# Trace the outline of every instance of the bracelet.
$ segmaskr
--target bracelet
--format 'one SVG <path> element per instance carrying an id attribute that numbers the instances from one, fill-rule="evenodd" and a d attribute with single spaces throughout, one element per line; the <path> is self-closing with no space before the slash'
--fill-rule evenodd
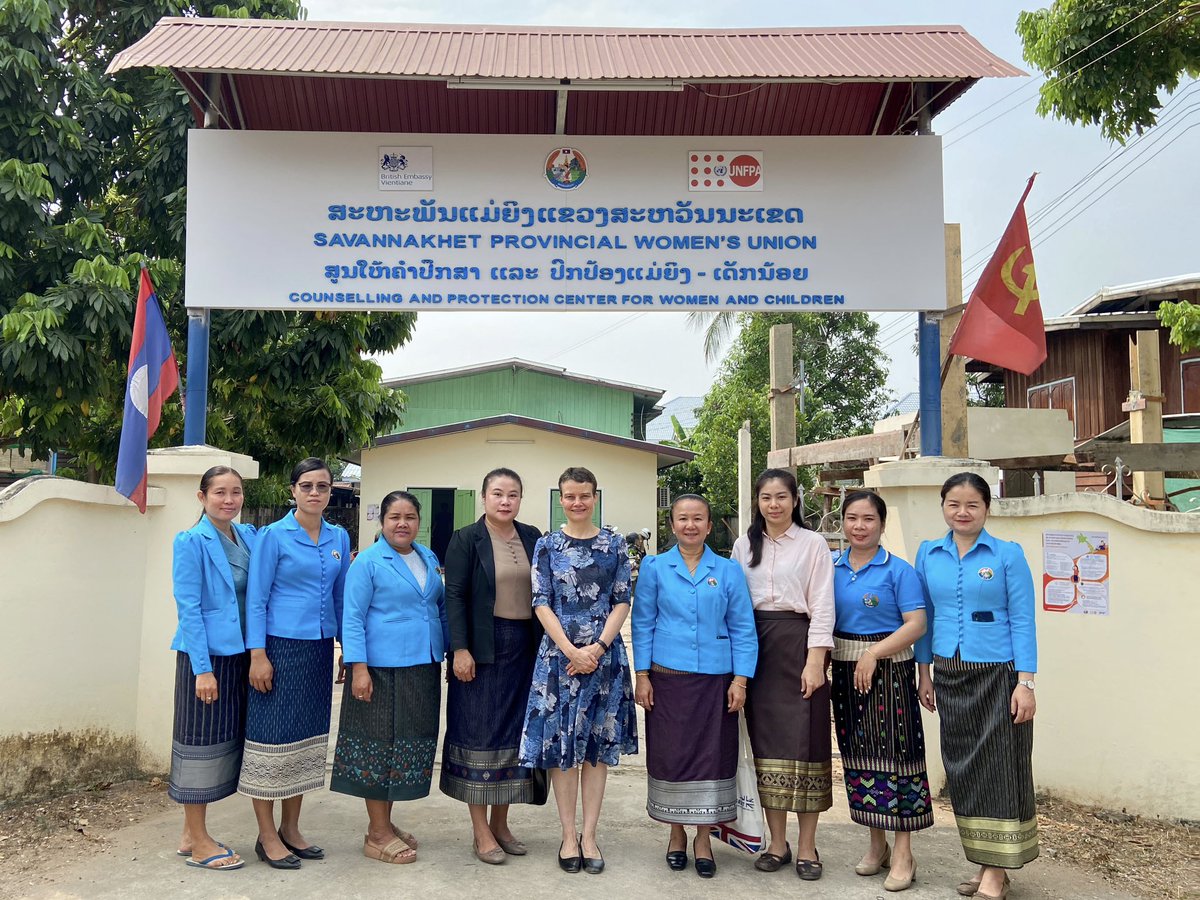
<path id="1" fill-rule="evenodd" d="M 610 645 L 604 641 L 602 637 L 598 637 L 595 642 L 599 644 L 603 648 L 605 652 L 608 652 L 610 648 Z"/>
<path id="2" fill-rule="evenodd" d="M 866 653 L 870 653 L 878 662 L 878 657 L 874 652 L 872 647 L 866 647 L 863 652 Z"/>
<path id="3" fill-rule="evenodd" d="M 731 686 L 735 686 L 739 687 L 744 690 L 747 688 L 746 683 L 740 682 L 735 680 L 731 682 Z"/>

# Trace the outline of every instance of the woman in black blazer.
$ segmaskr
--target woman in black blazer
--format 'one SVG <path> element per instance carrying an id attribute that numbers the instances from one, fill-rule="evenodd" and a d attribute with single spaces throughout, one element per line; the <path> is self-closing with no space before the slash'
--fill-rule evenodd
<path id="1" fill-rule="evenodd" d="M 527 846 L 510 832 L 507 810 L 512 803 L 544 803 L 547 797 L 545 773 L 518 766 L 520 736 L 541 629 L 532 613 L 532 587 L 530 563 L 540 531 L 516 521 L 524 489 L 520 477 L 510 469 L 498 468 L 485 475 L 482 488 L 484 516 L 453 534 L 446 553 L 446 605 L 453 662 L 447 697 L 447 728 L 443 746 L 440 788 L 444 794 L 468 803 L 472 820 L 474 853 L 479 860 L 492 865 L 503 863 L 507 855 L 525 855 Z"/>

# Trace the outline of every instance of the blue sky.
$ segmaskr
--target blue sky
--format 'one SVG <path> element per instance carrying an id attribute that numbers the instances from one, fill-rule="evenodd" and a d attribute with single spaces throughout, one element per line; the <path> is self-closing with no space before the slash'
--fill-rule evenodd
<path id="1" fill-rule="evenodd" d="M 965 283 L 969 289 L 1004 228 L 1029 174 L 1041 173 L 1027 204 L 1042 304 L 1047 316 L 1059 315 L 1105 286 L 1200 271 L 1200 245 L 1188 198 L 1200 197 L 1200 129 L 1200 90 L 1193 81 L 1182 85 L 1159 127 L 1110 162 L 1086 186 L 1056 205 L 1040 223 L 1033 218 L 1117 150 L 1096 129 L 1039 118 L 1035 113 L 1038 77 L 981 81 L 934 121 L 934 130 L 944 136 L 944 200 L 946 221 L 962 224 Z M 705 363 L 699 333 L 688 327 L 683 314 L 572 313 L 569 320 L 553 313 L 423 313 L 411 343 L 380 362 L 388 377 L 517 356 L 579 372 L 666 389 L 668 396 L 705 393 L 717 367 Z M 583 0 L 572 3 L 520 2 L 395 3 L 378 0 L 309 0 L 309 19 L 621 27 L 727 28 L 950 23 L 963 25 L 992 52 L 1026 70 L 1014 26 L 1019 10 L 1034 6 L 1004 2 L 710 2 Z M 917 368 L 911 349 L 915 314 L 881 314 L 883 347 L 892 355 L 889 386 L 898 396 L 916 388 Z M 1131 38 L 1160 19 L 1155 10 L 1128 28 Z"/>

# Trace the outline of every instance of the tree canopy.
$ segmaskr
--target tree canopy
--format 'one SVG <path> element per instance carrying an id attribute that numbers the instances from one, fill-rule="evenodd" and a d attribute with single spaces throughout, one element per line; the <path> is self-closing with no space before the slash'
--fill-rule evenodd
<path id="1" fill-rule="evenodd" d="M 1106 138 L 1122 143 L 1130 136 L 1153 126 L 1163 105 L 1162 94 L 1174 92 L 1182 78 L 1200 75 L 1200 5 L 1194 0 L 1135 0 L 1126 3 L 1107 0 L 1056 0 L 1047 8 L 1019 13 L 1016 30 L 1024 43 L 1023 57 L 1047 77 L 1041 88 L 1038 112 L 1079 124 L 1098 124 Z"/>
<path id="2" fill-rule="evenodd" d="M 795 446 L 868 432 L 888 400 L 884 356 L 876 340 L 879 326 L 866 313 L 740 314 L 741 329 L 728 351 L 718 379 L 704 399 L 695 429 L 686 444 L 698 454 L 694 464 L 701 476 L 704 493 L 719 514 L 737 509 L 737 432 L 746 419 L 751 422 L 752 468 L 755 473 L 765 468 L 770 441 L 769 412 L 769 333 L 772 325 L 790 323 L 793 327 L 794 360 L 804 364 L 804 412 L 797 411 Z"/>
<path id="3" fill-rule="evenodd" d="M 302 12 L 296 0 L 245 0 L 239 5 L 171 0 L 135 0 L 114 4 L 98 0 L 0 0 L 0 445 L 19 443 L 40 455 L 52 449 L 72 453 L 93 477 L 110 477 L 115 466 L 138 268 L 145 261 L 155 282 L 182 373 L 186 363 L 186 312 L 183 301 L 186 141 L 193 114 L 187 96 L 167 71 L 140 69 L 108 76 L 103 73 L 115 53 L 141 38 L 163 16 L 295 18 Z M 367 356 L 393 350 L 410 338 L 414 314 L 251 312 L 219 311 L 212 316 L 207 442 L 257 457 L 265 473 L 285 471 L 299 456 L 327 456 L 359 446 L 396 425 L 403 410 L 402 395 L 380 385 L 380 369 Z M 179 402 L 167 406 L 155 445 L 179 443 L 183 427 Z"/>

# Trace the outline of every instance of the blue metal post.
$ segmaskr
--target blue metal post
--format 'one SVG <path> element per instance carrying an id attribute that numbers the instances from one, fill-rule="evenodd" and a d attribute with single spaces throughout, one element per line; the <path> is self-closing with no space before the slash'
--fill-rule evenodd
<path id="1" fill-rule="evenodd" d="M 940 356 L 940 337 L 938 321 L 927 313 L 920 313 L 918 341 L 919 357 L 919 406 L 920 450 L 922 458 L 940 456 L 942 452 L 942 434 Z"/>
<path id="2" fill-rule="evenodd" d="M 189 311 L 188 324 L 188 340 L 185 402 L 184 445 L 201 445 L 206 443 L 206 427 L 210 322 L 210 311 L 206 309 Z"/>

